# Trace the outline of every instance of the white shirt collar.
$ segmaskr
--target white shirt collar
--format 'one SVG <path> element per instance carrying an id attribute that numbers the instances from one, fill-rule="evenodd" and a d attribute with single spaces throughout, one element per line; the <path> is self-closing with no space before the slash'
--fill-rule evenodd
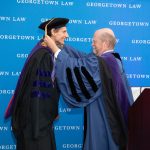
<path id="1" fill-rule="evenodd" d="M 112 49 L 113 50 L 108 50 L 102 53 L 103 54 L 115 51 Z"/>

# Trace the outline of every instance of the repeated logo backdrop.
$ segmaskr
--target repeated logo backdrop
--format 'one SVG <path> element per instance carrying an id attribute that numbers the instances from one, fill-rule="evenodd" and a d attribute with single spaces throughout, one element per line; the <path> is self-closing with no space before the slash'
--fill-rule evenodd
<path id="1" fill-rule="evenodd" d="M 149 70 L 150 63 L 149 57 L 150 51 L 150 16 L 149 11 L 150 5 L 150 1 L 146 0 L 94 0 L 55 0 L 57 1 L 49 0 L 4 0 L 0 2 L 0 53 L 1 51 L 0 60 L 0 134 L 0 150 L 16 149 L 15 141 L 11 132 L 10 120 L 4 121 L 4 113 L 10 99 L 14 92 L 15 87 L 22 68 L 27 57 L 33 47 L 42 37 L 44 33 L 38 29 L 38 25 L 50 18 L 55 17 L 65 17 L 70 19 L 68 26 L 68 32 L 70 37 L 66 40 L 66 43 L 82 51 L 89 53 L 91 50 L 91 45 L 93 33 L 100 28 L 107 27 L 113 29 L 117 38 L 117 44 L 115 50 L 120 53 L 124 64 L 127 76 L 132 87 L 150 87 L 150 68 Z M 54 126 L 58 150 L 74 150 L 82 148 L 83 126 L 83 109 L 74 109 L 68 108 L 61 98 L 59 106 L 59 111 L 60 115 Z"/>

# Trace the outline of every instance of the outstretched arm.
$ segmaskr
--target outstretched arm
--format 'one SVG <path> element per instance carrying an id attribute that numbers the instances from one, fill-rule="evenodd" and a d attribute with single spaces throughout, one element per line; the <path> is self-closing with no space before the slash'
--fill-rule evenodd
<path id="1" fill-rule="evenodd" d="M 99 96 L 98 87 L 100 83 L 99 76 L 99 71 L 97 67 L 98 63 L 97 59 L 93 54 L 91 55 L 86 55 L 83 57 L 72 57 L 64 50 L 61 51 L 57 46 L 53 40 L 49 36 L 45 36 L 44 40 L 47 45 L 52 51 L 55 55 L 56 60 L 55 65 L 57 69 L 56 70 L 56 76 L 59 87 L 63 96 L 64 100 L 72 106 L 79 107 L 83 107 L 96 100 L 97 97 Z"/>

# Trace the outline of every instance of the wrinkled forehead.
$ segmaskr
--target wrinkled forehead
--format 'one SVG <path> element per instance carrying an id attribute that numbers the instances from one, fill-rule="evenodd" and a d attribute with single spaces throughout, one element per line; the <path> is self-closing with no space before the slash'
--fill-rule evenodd
<path id="1" fill-rule="evenodd" d="M 100 35 L 98 31 L 96 31 L 93 36 L 93 40 L 96 41 L 98 38 L 99 40 Z"/>

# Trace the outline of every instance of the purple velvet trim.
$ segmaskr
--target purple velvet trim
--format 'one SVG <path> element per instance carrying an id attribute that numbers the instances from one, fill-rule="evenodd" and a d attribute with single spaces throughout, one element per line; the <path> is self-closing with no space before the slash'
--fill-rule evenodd
<path id="1" fill-rule="evenodd" d="M 101 56 L 104 59 L 108 66 L 111 71 L 113 78 L 114 87 L 117 87 L 115 88 L 116 92 L 117 100 L 119 103 L 121 107 L 121 109 L 123 113 L 125 119 L 127 122 L 128 115 L 128 111 L 130 104 L 129 105 L 128 93 L 126 93 L 126 90 L 124 85 L 123 80 L 120 74 L 119 66 L 117 62 L 115 57 L 110 53 L 106 53 Z"/>
<path id="2" fill-rule="evenodd" d="M 34 81 L 33 83 L 33 87 L 41 87 L 48 88 L 52 88 L 52 86 L 51 82 L 38 81 Z"/>
<path id="3" fill-rule="evenodd" d="M 31 96 L 31 98 L 42 98 L 43 100 L 47 98 L 50 98 L 51 96 L 49 93 L 45 92 L 38 91 L 34 90 L 36 91 L 32 91 Z"/>
<path id="4" fill-rule="evenodd" d="M 38 76 L 47 77 L 51 77 L 51 72 L 50 71 L 40 70 L 42 69 L 37 69 L 36 75 Z"/>

